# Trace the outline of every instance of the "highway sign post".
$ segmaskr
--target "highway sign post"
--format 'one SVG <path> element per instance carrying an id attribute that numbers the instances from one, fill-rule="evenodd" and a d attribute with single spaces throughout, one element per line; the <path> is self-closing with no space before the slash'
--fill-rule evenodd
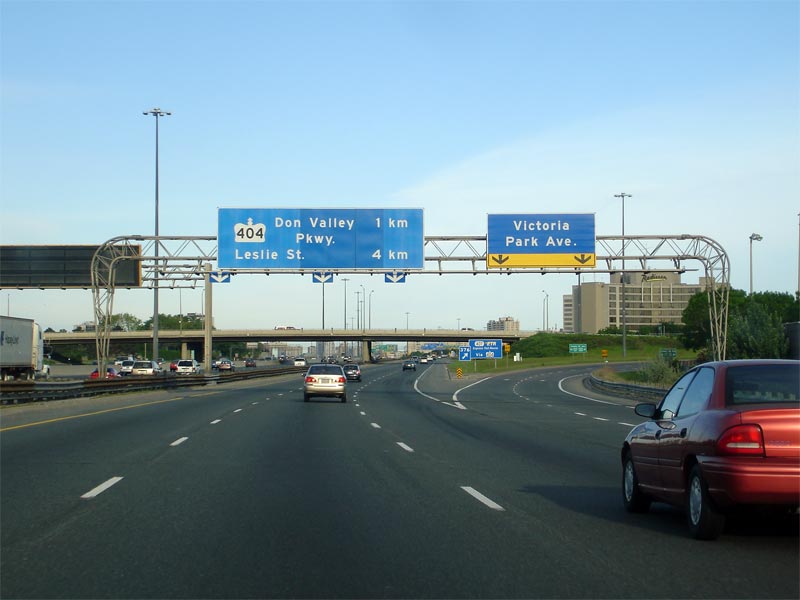
<path id="1" fill-rule="evenodd" d="M 596 263 L 594 214 L 489 214 L 488 219 L 487 250 L 487 268 L 538 267 L 595 267 Z"/>
<path id="2" fill-rule="evenodd" d="M 424 269 L 423 209 L 296 209 L 220 208 L 218 212 L 218 266 L 225 269 L 270 270 L 308 270 L 323 271 L 341 269 L 349 269 L 391 272 Z"/>
<path id="3" fill-rule="evenodd" d="M 569 344 L 569 353 L 587 353 L 587 344 L 583 343 L 575 343 L 573 344 Z"/>

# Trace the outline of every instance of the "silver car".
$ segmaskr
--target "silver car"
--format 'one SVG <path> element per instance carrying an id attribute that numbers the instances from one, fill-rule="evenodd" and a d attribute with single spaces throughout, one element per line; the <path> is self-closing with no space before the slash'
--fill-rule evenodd
<path id="1" fill-rule="evenodd" d="M 316 364 L 309 367 L 304 376 L 304 401 L 307 403 L 312 396 L 321 396 L 338 397 L 343 404 L 347 401 L 346 388 L 346 376 L 341 366 L 329 364 Z"/>
<path id="2" fill-rule="evenodd" d="M 140 376 L 152 376 L 161 375 L 163 371 L 156 361 L 135 361 L 132 370 L 131 375 Z"/>

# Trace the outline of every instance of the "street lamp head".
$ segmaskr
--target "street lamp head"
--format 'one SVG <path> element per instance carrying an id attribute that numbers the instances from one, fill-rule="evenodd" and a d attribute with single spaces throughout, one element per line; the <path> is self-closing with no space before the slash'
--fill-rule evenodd
<path id="1" fill-rule="evenodd" d="M 764 238 L 760 235 L 756 233 L 754 233 L 750 235 L 749 238 L 751 241 L 762 241 L 763 239 Z"/>

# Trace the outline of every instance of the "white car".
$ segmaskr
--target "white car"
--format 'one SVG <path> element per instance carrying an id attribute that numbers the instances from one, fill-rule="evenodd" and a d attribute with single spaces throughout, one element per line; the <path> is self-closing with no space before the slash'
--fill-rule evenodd
<path id="1" fill-rule="evenodd" d="M 194 360 L 178 360 L 175 371 L 178 374 L 196 374 L 200 373 L 200 368 L 198 363 Z"/>
<path id="2" fill-rule="evenodd" d="M 122 361 L 121 360 L 121 364 L 118 370 L 120 375 L 124 376 L 132 374 L 133 367 L 136 361 L 131 359 L 127 359 Z"/>
<path id="3" fill-rule="evenodd" d="M 294 359 L 294 366 L 300 366 L 304 367 L 307 366 L 307 362 L 305 358 L 301 357 L 298 357 Z"/>
<path id="4" fill-rule="evenodd" d="M 161 375 L 163 371 L 156 361 L 135 361 L 131 373 L 132 375 L 141 376 L 152 376 Z"/>

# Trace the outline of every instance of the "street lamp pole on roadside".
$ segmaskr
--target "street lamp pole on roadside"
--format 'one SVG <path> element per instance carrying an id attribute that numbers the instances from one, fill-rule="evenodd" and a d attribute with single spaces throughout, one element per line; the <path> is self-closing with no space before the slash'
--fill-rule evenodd
<path id="1" fill-rule="evenodd" d="M 548 332 L 549 328 L 549 294 L 544 290 L 542 290 L 545 295 L 545 300 L 543 304 L 543 330 Z"/>
<path id="2" fill-rule="evenodd" d="M 753 241 L 762 241 L 763 237 L 756 233 L 752 233 L 749 237 L 750 242 L 749 253 L 750 262 L 749 277 L 749 292 L 752 297 L 753 291 Z"/>
<path id="3" fill-rule="evenodd" d="M 142 113 L 143 115 L 147 116 L 151 115 L 155 117 L 156 128 L 155 147 L 155 237 L 154 248 L 155 264 L 153 288 L 154 292 L 153 325 L 153 360 L 158 360 L 159 356 L 158 328 L 159 320 L 159 265 L 158 261 L 160 241 L 159 240 L 159 117 L 169 116 L 173 113 L 157 108 L 153 108 Z"/>
<path id="4" fill-rule="evenodd" d="M 625 235 L 625 198 L 633 196 L 624 192 L 613 196 L 622 199 L 622 264 L 621 287 L 621 299 L 622 321 L 622 357 L 626 358 L 626 330 L 627 326 L 625 290 L 626 283 L 625 264 L 625 248 L 626 244 Z"/>
<path id="5" fill-rule="evenodd" d="M 368 329 L 371 330 L 371 297 L 375 290 L 370 290 L 368 298 Z"/>

